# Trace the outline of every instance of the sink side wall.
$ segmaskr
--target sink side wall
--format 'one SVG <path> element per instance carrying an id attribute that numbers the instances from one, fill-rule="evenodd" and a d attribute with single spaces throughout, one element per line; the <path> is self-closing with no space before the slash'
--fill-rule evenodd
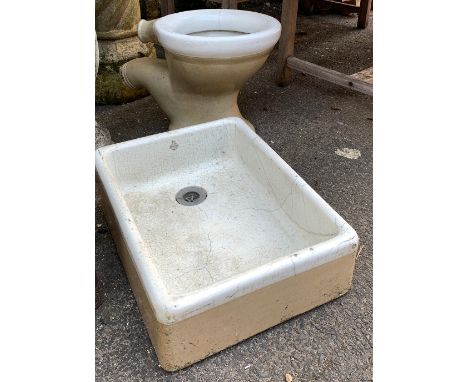
<path id="1" fill-rule="evenodd" d="M 259 146 L 260 137 L 253 141 L 244 131 L 237 129 L 234 135 L 234 147 L 240 159 L 254 176 L 265 188 L 266 192 L 271 194 L 278 204 L 293 222 L 302 229 L 314 236 L 323 236 L 325 240 L 339 234 L 340 224 L 346 223 L 334 219 L 331 215 L 336 215 L 331 209 L 308 185 L 302 178 L 298 175 L 276 154 L 268 153 Z"/>

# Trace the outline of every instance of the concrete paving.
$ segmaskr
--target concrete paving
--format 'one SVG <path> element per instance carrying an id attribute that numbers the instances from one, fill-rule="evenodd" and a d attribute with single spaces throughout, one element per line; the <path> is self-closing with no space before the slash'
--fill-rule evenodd
<path id="1" fill-rule="evenodd" d="M 290 87 L 279 88 L 273 83 L 277 53 L 276 49 L 263 69 L 248 82 L 239 97 L 239 106 L 245 117 L 255 125 L 258 134 L 341 215 L 352 225 L 360 237 L 361 251 L 357 259 L 352 290 L 344 296 L 259 334 L 179 372 L 169 373 L 160 368 L 130 287 L 98 204 L 96 208 L 96 273 L 98 277 L 102 304 L 96 311 L 96 381 L 285 381 L 285 373 L 290 373 L 294 381 L 372 381 L 372 98 L 298 73 Z M 299 18 L 296 51 L 297 57 L 350 74 L 372 66 L 372 15 L 367 30 L 356 30 L 356 16 L 314 15 Z M 96 108 L 96 121 L 104 128 L 108 129 L 115 143 L 165 131 L 168 125 L 168 119 L 150 96 L 138 101 L 120 106 L 101 106 Z M 354 149 L 352 159 L 336 154 L 350 152 L 343 149 Z M 279 8 L 271 4 L 269 12 L 279 17 Z"/>

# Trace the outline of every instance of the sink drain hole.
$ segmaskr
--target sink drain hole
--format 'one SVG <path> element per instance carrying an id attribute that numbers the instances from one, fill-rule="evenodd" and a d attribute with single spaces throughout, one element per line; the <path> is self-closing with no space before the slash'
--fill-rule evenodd
<path id="1" fill-rule="evenodd" d="M 189 203 L 193 203 L 194 202 L 200 198 L 200 194 L 199 193 L 194 191 L 189 191 L 191 192 L 188 192 L 183 195 L 183 199 L 187 202 Z"/>
<path id="2" fill-rule="evenodd" d="M 176 200 L 179 204 L 187 206 L 191 206 L 200 204 L 205 200 L 207 196 L 207 192 L 203 188 L 195 186 L 189 186 L 191 187 L 186 187 L 177 192 L 176 196 Z"/>

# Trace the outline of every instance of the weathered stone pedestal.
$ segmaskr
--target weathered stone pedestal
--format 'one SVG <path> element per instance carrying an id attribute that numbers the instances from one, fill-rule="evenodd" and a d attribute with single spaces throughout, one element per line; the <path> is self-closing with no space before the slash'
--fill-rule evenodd
<path id="1" fill-rule="evenodd" d="M 116 104 L 128 102 L 149 95 L 145 89 L 129 89 L 122 82 L 119 75 L 119 67 L 126 62 L 139 57 L 154 56 L 153 44 L 143 44 L 137 37 L 137 25 L 141 18 L 139 0 L 95 0 L 95 25 L 99 46 L 99 53 L 100 63 L 95 85 L 95 101 L 99 104 Z"/>

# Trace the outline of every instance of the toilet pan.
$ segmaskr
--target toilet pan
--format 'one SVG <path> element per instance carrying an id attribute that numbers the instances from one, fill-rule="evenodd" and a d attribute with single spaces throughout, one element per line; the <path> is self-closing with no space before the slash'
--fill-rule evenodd
<path id="1" fill-rule="evenodd" d="M 126 85 L 133 88 L 145 87 L 150 92 L 171 120 L 169 130 L 232 116 L 243 118 L 236 103 L 239 91 L 246 81 L 261 68 L 280 36 L 281 26 L 277 20 L 269 16 L 255 12 L 221 9 L 203 9 L 172 14 L 159 19 L 150 21 L 142 20 L 138 27 L 138 36 L 144 42 L 157 42 L 165 48 L 166 60 L 151 58 L 135 59 L 125 64 L 121 69 L 123 80 Z"/>

